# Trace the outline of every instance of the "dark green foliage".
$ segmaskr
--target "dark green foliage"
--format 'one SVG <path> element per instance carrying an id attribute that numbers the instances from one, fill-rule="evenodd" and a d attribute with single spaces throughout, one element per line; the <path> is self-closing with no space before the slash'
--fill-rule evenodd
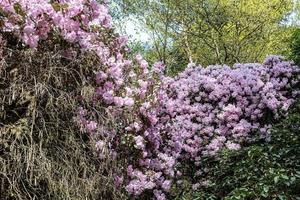
<path id="1" fill-rule="evenodd" d="M 210 169 L 208 173 L 203 176 L 204 180 L 209 180 L 209 186 L 199 188 L 197 192 L 191 192 L 183 195 L 180 199 L 223 199 L 227 200 L 248 199 L 288 199 L 300 199 L 300 103 L 298 103 L 290 113 L 289 116 L 280 123 L 274 126 L 272 130 L 272 139 L 270 143 L 258 143 L 238 151 L 223 151 L 218 161 L 207 160 L 202 165 Z"/>
<path id="2" fill-rule="evenodd" d="M 290 43 L 291 53 L 290 58 L 295 61 L 295 62 L 299 67 L 300 63 L 300 29 L 296 29 L 293 34 L 293 35 L 291 39 L 291 45 Z"/>

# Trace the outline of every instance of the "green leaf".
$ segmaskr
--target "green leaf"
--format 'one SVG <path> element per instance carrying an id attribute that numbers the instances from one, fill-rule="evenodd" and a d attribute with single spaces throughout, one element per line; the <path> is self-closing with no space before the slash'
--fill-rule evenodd
<path id="1" fill-rule="evenodd" d="M 286 197 L 282 195 L 280 195 L 278 196 L 280 200 L 286 200 Z"/>
<path id="2" fill-rule="evenodd" d="M 57 12 L 61 10 L 67 9 L 68 8 L 68 4 L 61 4 L 57 2 L 55 2 L 51 4 L 54 10 Z"/>
<path id="3" fill-rule="evenodd" d="M 289 177 L 285 175 L 281 175 L 282 178 L 286 180 L 290 179 L 289 178 Z"/>
<path id="4" fill-rule="evenodd" d="M 26 17 L 26 14 L 23 10 L 21 5 L 19 3 L 15 3 L 13 6 L 14 9 L 16 13 L 24 17 L 25 15 Z"/>
<path id="5" fill-rule="evenodd" d="M 61 5 L 57 2 L 55 2 L 51 4 L 54 10 L 57 12 L 61 10 Z"/>

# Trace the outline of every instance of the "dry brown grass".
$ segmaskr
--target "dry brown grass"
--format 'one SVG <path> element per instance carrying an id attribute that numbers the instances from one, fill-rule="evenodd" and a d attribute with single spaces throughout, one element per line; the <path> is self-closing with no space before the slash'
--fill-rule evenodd
<path id="1" fill-rule="evenodd" d="M 61 57 L 60 48 L 46 43 L 41 46 L 45 47 L 38 52 L 25 49 L 15 42 L 14 38 L 6 35 L 7 40 L 1 39 L 0 60 L 0 199 L 107 199 L 125 199 L 124 195 L 115 189 L 112 182 L 112 173 L 114 166 L 114 162 L 100 162 L 93 150 L 93 144 L 87 136 L 81 133 L 72 119 L 76 110 L 78 101 L 75 97 L 82 92 L 82 88 L 89 82 L 83 77 L 90 78 L 97 59 L 78 53 L 77 57 L 71 60 Z"/>

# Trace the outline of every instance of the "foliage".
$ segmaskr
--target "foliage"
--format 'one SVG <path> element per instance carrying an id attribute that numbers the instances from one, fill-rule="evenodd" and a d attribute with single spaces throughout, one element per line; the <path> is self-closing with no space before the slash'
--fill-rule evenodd
<path id="1" fill-rule="evenodd" d="M 65 48 L 47 41 L 41 42 L 37 51 L 23 47 L 13 35 L 1 33 L 0 78 L 0 187 L 1 199 L 116 199 L 123 198 L 121 193 L 114 189 L 112 171 L 114 164 L 108 161 L 100 163 L 98 157 L 94 152 L 94 146 L 87 137 L 79 132 L 78 128 L 72 119 L 77 109 L 77 102 L 76 97 L 83 88 L 86 78 L 90 76 L 95 63 L 91 63 L 91 58 L 80 52 L 72 61 L 64 57 Z"/>
<path id="2" fill-rule="evenodd" d="M 290 58 L 295 61 L 296 64 L 299 65 L 300 65 L 300 29 L 296 29 L 293 34 L 292 38 L 291 39 L 290 45 L 291 53 Z"/>
<path id="3" fill-rule="evenodd" d="M 176 57 L 184 55 L 185 64 L 191 61 L 201 64 L 205 66 L 212 64 L 233 64 L 239 62 L 261 62 L 266 55 L 280 53 L 288 47 L 288 41 L 293 31 L 283 23 L 292 11 L 293 5 L 293 1 L 287 0 L 283 1 L 279 0 L 266 1 L 262 0 L 240 1 L 216 0 L 206 0 L 202 1 L 192 0 L 182 0 L 178 1 L 166 0 L 153 1 L 129 0 L 115 0 L 120 6 L 125 15 L 135 15 L 144 25 L 146 30 L 150 30 L 151 35 L 153 39 L 153 49 L 147 50 L 153 52 L 154 59 L 164 61 L 167 66 L 175 68 L 179 66 Z M 169 52 L 176 52 L 174 55 Z M 178 69 L 177 73 L 182 70 Z"/>
<path id="4" fill-rule="evenodd" d="M 187 193 L 177 199 L 224 199 L 228 200 L 245 199 L 300 199 L 299 189 L 300 185 L 300 165 L 299 160 L 300 140 L 299 136 L 300 122 L 300 105 L 298 102 L 291 111 L 288 117 L 273 127 L 271 132 L 272 138 L 271 142 L 267 143 L 258 143 L 250 146 L 239 151 L 231 151 L 225 150 L 221 152 L 217 160 L 209 159 L 203 161 L 203 166 L 210 168 L 208 172 L 202 175 L 203 180 L 207 181 L 209 184 L 202 186 L 195 192 Z"/>

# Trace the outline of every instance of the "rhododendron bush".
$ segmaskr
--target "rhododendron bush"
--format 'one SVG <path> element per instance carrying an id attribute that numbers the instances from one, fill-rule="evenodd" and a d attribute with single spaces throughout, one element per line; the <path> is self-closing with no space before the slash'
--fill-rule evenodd
<path id="1" fill-rule="evenodd" d="M 116 185 L 124 184 L 128 193 L 136 196 L 145 195 L 152 191 L 156 199 L 165 199 L 172 186 L 180 186 L 183 176 L 193 176 L 194 180 L 199 175 L 203 174 L 203 168 L 201 168 L 201 158 L 211 156 L 216 156 L 218 151 L 225 148 L 232 150 L 238 150 L 244 145 L 262 139 L 268 142 L 271 138 L 269 131 L 271 124 L 287 113 L 288 109 L 294 102 L 299 93 L 300 69 L 289 61 L 285 61 L 281 56 L 270 56 L 261 64 L 237 64 L 233 67 L 225 66 L 213 66 L 203 67 L 190 64 L 186 70 L 174 78 L 165 77 L 161 76 L 156 90 L 147 92 L 153 95 L 152 98 L 144 99 L 136 94 L 134 99 L 137 105 L 127 110 L 122 110 L 111 108 L 116 113 L 116 117 L 127 118 L 119 129 L 108 130 L 103 127 L 97 127 L 97 123 L 92 121 L 87 122 L 85 118 L 88 114 L 87 110 L 81 110 L 79 117 L 86 126 L 86 130 L 100 139 L 96 144 L 100 157 L 105 159 L 104 152 L 109 152 L 110 156 L 118 160 L 126 159 L 127 166 L 125 174 L 121 172 L 116 178 Z M 195 174 L 186 173 L 186 167 L 197 169 Z M 196 189 L 203 184 L 196 181 L 192 188 Z"/>
<path id="2" fill-rule="evenodd" d="M 145 127 L 143 131 L 134 133 L 134 141 L 135 147 L 139 152 L 139 157 L 134 153 L 136 160 L 128 166 L 127 171 L 128 180 L 126 190 L 130 193 L 136 195 L 152 190 L 157 199 L 165 199 L 164 193 L 168 193 L 174 184 L 181 185 L 181 176 L 192 176 L 195 180 L 197 175 L 201 175 L 204 170 L 201 166 L 201 158 L 209 156 L 216 156 L 217 152 L 224 148 L 235 150 L 239 149 L 245 144 L 261 139 L 268 141 L 272 138 L 268 131 L 271 127 L 271 123 L 285 115 L 299 93 L 299 85 L 300 71 L 298 67 L 278 56 L 270 56 L 261 64 L 237 64 L 233 67 L 225 66 L 209 66 L 205 68 L 191 64 L 185 71 L 174 78 L 163 78 L 161 88 L 157 93 L 157 99 L 156 106 L 152 107 L 152 112 L 156 113 L 156 120 L 152 125 Z M 195 174 L 185 174 L 186 165 L 196 169 Z M 194 189 L 204 184 L 195 182 Z"/>
<path id="3" fill-rule="evenodd" d="M 72 119 L 78 109 L 78 94 L 88 95 L 89 88 L 96 83 L 96 71 L 108 69 L 108 58 L 126 51 L 124 44 L 126 37 L 119 37 L 109 25 L 110 18 L 106 4 L 100 4 L 95 1 L 58 1 L 0 0 L 0 7 L 0 155 L 0 189 L 1 199 L 19 198 L 26 199 L 63 199 L 67 197 L 71 199 L 96 199 L 100 197 L 104 199 L 119 199 L 122 194 L 114 189 L 112 182 L 111 174 L 114 164 L 106 162 L 98 162 L 86 135 L 80 133 L 78 126 Z M 115 78 L 109 77 L 112 82 L 119 82 Z"/>
<path id="4" fill-rule="evenodd" d="M 134 59 L 128 59 L 127 38 L 116 34 L 110 24 L 111 18 L 105 5 L 92 0 L 59 0 L 55 1 L 41 0 L 2 0 L 0 4 L 1 37 L 5 38 L 9 36 L 19 40 L 15 48 L 30 48 L 36 51 L 59 46 L 59 53 L 70 62 L 80 54 L 91 67 L 90 72 L 81 85 L 80 92 L 77 96 L 78 112 L 73 117 L 83 134 L 87 134 L 101 160 L 111 160 L 120 164 L 114 173 L 116 187 L 125 188 L 130 196 L 151 197 L 159 200 L 166 199 L 171 188 L 182 184 L 182 177 L 187 176 L 198 177 L 202 172 L 201 160 L 205 157 L 215 157 L 221 149 L 239 150 L 244 145 L 260 139 L 268 141 L 272 138 L 268 131 L 272 123 L 285 115 L 299 93 L 300 70 L 297 66 L 279 56 L 269 56 L 263 64 L 237 64 L 233 66 L 215 66 L 201 67 L 191 63 L 186 70 L 174 78 L 164 76 L 164 65 L 160 61 L 150 66 L 141 55 L 136 55 Z M 186 172 L 186 167 L 197 169 L 194 175 Z M 199 187 L 202 183 L 195 181 L 194 188 Z"/>

